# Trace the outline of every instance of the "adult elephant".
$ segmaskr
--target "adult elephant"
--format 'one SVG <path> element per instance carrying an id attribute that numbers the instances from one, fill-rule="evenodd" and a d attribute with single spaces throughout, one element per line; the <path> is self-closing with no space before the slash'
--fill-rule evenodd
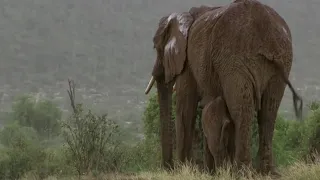
<path id="1" fill-rule="evenodd" d="M 176 129 L 176 147 L 178 160 L 183 163 L 192 161 L 192 142 L 195 130 L 195 123 L 198 103 L 201 99 L 198 91 L 196 82 L 191 70 L 188 66 L 184 66 L 179 76 L 175 77 L 175 84 L 174 91 L 176 91 L 176 119 L 175 123 Z M 165 98 L 159 94 L 160 114 L 161 125 L 162 163 L 165 168 L 169 169 L 173 167 L 172 155 L 173 147 L 173 131 L 174 125 L 171 119 L 171 107 L 167 105 L 171 103 L 171 98 L 172 90 L 165 85 L 161 86 L 160 84 L 159 88 L 163 89 Z M 192 7 L 188 13 L 194 18 L 185 24 L 189 27 L 193 21 L 206 12 L 219 8 L 219 7 L 199 6 L 201 7 Z M 155 36 L 160 35 L 161 32 L 167 24 L 165 20 L 174 15 L 175 14 L 171 14 L 164 17 L 160 20 L 158 29 Z M 145 90 L 145 94 L 148 94 L 152 87 L 155 80 L 153 76 Z M 160 69 L 154 68 L 154 73 Z M 172 87 L 172 81 L 169 87 Z M 184 56 L 183 58 L 188 58 Z"/>
<path id="2" fill-rule="evenodd" d="M 195 79 L 197 91 L 201 98 L 223 96 L 235 126 L 235 161 L 237 165 L 251 165 L 250 142 L 250 129 L 255 111 L 258 111 L 260 171 L 264 173 L 273 172 L 272 151 L 272 140 L 276 116 L 287 83 L 292 92 L 296 116 L 301 118 L 302 108 L 302 100 L 295 91 L 288 79 L 292 64 L 292 43 L 290 29 L 281 16 L 270 7 L 255 0 L 237 0 L 225 6 L 205 12 L 195 19 L 190 13 L 173 13 L 169 16 L 162 18 L 153 40 L 157 53 L 157 59 L 153 68 L 151 80 L 147 89 L 156 81 L 160 106 L 160 113 L 162 136 L 162 148 L 163 162 L 166 167 L 170 167 L 172 155 L 172 141 L 170 132 L 171 104 L 172 87 L 176 79 L 188 68 Z M 300 107 L 297 106 L 300 100 Z"/>

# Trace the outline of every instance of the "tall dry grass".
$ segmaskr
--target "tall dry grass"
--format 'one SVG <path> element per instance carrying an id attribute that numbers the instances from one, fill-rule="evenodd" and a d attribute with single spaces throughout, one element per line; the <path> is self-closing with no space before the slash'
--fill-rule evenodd
<path id="1" fill-rule="evenodd" d="M 158 170 L 153 172 L 140 172 L 142 173 L 127 175 L 129 174 L 112 174 L 96 176 L 96 177 L 91 176 L 81 177 L 82 180 L 237 180 L 270 180 L 275 178 L 268 176 L 262 176 L 254 172 L 247 171 L 243 173 L 246 176 L 237 176 L 232 173 L 231 168 L 227 168 L 223 170 L 218 170 L 217 174 L 213 176 L 205 173 L 200 172 L 197 168 L 190 166 L 183 165 L 178 168 L 173 172 L 170 173 L 162 170 Z M 320 163 L 312 164 L 308 164 L 300 162 L 284 168 L 279 169 L 281 176 L 278 180 L 320 180 Z M 79 177 L 70 177 L 62 178 L 50 177 L 45 180 L 77 180 Z M 27 177 L 23 180 L 31 180 L 36 179 L 35 177 Z"/>

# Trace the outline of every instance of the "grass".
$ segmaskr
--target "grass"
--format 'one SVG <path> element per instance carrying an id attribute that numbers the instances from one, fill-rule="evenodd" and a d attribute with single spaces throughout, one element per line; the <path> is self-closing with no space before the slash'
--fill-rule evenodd
<path id="1" fill-rule="evenodd" d="M 176 172 L 169 173 L 165 171 L 158 170 L 154 172 L 140 172 L 142 173 L 128 175 L 124 174 L 113 174 L 103 175 L 95 177 L 91 176 L 82 177 L 81 180 L 236 180 L 234 179 L 241 180 L 247 179 L 252 180 L 270 180 L 273 179 L 269 176 L 264 176 L 264 177 L 252 172 L 246 172 L 247 176 L 240 176 L 240 178 L 236 178 L 231 172 L 230 167 L 225 170 L 218 171 L 218 173 L 214 176 L 204 173 L 202 173 L 193 167 L 187 166 L 182 166 L 175 171 Z M 279 170 L 282 176 L 279 180 L 318 180 L 320 176 L 320 163 L 315 164 L 295 163 L 295 164 Z M 45 180 L 77 180 L 77 177 L 69 178 L 60 178 L 50 177 Z M 22 180 L 32 180 L 37 178 L 31 177 L 27 177 Z"/>

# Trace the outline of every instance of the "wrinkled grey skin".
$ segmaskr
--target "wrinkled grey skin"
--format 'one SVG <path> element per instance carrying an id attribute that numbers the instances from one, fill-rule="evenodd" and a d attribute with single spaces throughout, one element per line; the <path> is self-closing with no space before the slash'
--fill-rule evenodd
<path id="1" fill-rule="evenodd" d="M 296 114 L 301 119 L 302 105 L 302 100 L 296 92 L 288 79 L 292 63 L 292 43 L 290 29 L 281 16 L 273 9 L 255 0 L 238 0 L 225 6 L 200 13 L 194 13 L 196 8 L 191 9 L 190 12 L 176 13 L 161 18 L 158 28 L 153 39 L 154 46 L 157 51 L 157 58 L 152 71 L 152 78 L 146 90 L 147 94 L 155 81 L 157 83 L 158 97 L 160 108 L 162 155 L 163 165 L 168 169 L 173 166 L 172 157 L 172 137 L 173 124 L 171 117 L 172 86 L 177 83 L 177 111 L 178 118 L 177 123 L 178 154 L 180 153 L 179 159 L 183 160 L 190 156 L 189 152 L 191 145 L 188 139 L 192 134 L 197 103 L 202 97 L 213 97 L 222 96 L 225 100 L 232 120 L 235 126 L 235 161 L 238 166 L 251 166 L 250 128 L 256 110 L 258 114 L 259 134 L 259 149 L 260 171 L 264 173 L 273 172 L 272 151 L 272 140 L 276 115 L 283 96 L 286 85 L 288 85 L 293 94 L 294 105 Z M 297 106 L 300 100 L 300 107 Z"/>

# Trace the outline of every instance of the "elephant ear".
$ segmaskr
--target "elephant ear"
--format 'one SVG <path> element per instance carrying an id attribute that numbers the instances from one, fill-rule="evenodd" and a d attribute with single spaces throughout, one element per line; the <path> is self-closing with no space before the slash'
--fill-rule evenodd
<path id="1" fill-rule="evenodd" d="M 189 29 L 193 22 L 193 19 L 189 12 L 182 13 L 173 13 L 170 15 L 161 19 L 159 24 L 159 28 L 154 39 L 154 43 L 157 49 L 158 53 L 158 58 L 162 59 L 162 64 L 164 68 L 165 82 L 168 83 L 174 79 L 178 75 L 182 72 L 187 56 L 186 56 L 188 33 Z"/>

